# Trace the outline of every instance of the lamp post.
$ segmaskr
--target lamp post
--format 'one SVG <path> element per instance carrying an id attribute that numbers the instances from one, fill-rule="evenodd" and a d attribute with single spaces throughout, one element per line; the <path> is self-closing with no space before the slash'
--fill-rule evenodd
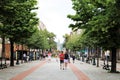
<path id="1" fill-rule="evenodd" d="M 95 59 L 95 55 L 93 58 L 93 65 L 96 65 Z"/>
<path id="2" fill-rule="evenodd" d="M 16 48 L 16 65 L 19 65 L 19 56 L 18 56 L 18 52 Z M 18 48 L 18 47 L 17 47 Z"/>
<path id="3" fill-rule="evenodd" d="M 93 59 L 93 65 L 96 65 L 95 57 L 95 53 L 94 52 Z"/>
<path id="4" fill-rule="evenodd" d="M 16 50 L 16 65 L 20 65 L 19 64 L 18 52 Z"/>

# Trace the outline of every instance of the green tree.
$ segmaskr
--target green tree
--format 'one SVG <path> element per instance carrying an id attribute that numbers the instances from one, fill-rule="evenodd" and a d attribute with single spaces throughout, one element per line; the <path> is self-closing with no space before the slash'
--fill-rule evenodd
<path id="1" fill-rule="evenodd" d="M 120 38 L 120 31 L 119 24 L 120 15 L 119 10 L 120 12 L 119 2 L 120 4 L 119 0 L 103 0 L 105 1 L 99 0 L 72 0 L 73 4 L 73 8 L 76 12 L 76 14 L 74 15 L 68 15 L 69 18 L 76 22 L 75 24 L 70 24 L 70 28 L 71 27 L 74 29 L 85 29 L 84 38 L 86 42 L 86 45 L 90 43 L 94 43 L 93 47 L 94 46 L 96 46 L 103 47 L 105 49 L 110 49 L 112 52 L 112 63 L 111 72 L 116 72 L 116 49 L 120 47 L 120 41 L 119 36 Z M 89 40 L 91 41 L 88 41 Z"/>
<path id="2" fill-rule="evenodd" d="M 47 37 L 48 35 L 48 40 L 50 48 L 50 52 L 51 50 L 52 49 L 56 49 L 57 48 L 56 45 L 55 39 L 56 35 L 54 33 L 50 32 L 48 32 Z"/>
<path id="3" fill-rule="evenodd" d="M 3 5 L 1 6 L 0 7 L 1 10 L 0 14 L 2 18 L 2 20 L 0 20 L 1 23 L 3 23 L 3 27 L 0 27 L 1 32 L 2 31 L 1 35 L 2 34 L 4 33 L 6 37 L 7 36 L 9 38 L 11 47 L 11 56 L 10 60 L 11 58 L 10 62 L 11 60 L 10 66 L 14 66 L 13 51 L 13 46 L 14 42 L 18 41 L 22 41 L 20 40 L 23 39 L 22 42 L 24 39 L 25 38 L 30 37 L 34 31 L 34 28 L 33 27 L 38 23 L 38 19 L 35 16 L 37 15 L 33 12 L 31 11 L 37 8 L 35 6 L 37 2 L 36 0 L 22 0 L 20 1 L 16 0 L 8 1 L 10 0 L 5 0 L 0 2 Z"/>
<path id="4" fill-rule="evenodd" d="M 49 44 L 47 39 L 47 35 L 46 37 L 45 32 L 47 31 L 43 30 L 37 30 L 28 40 L 26 44 L 29 48 L 38 49 L 43 49 L 41 50 L 48 49 L 49 48 Z"/>
<path id="5" fill-rule="evenodd" d="M 64 34 L 66 35 L 63 35 L 64 40 L 65 39 L 63 44 L 63 48 L 64 47 L 68 46 L 66 44 L 68 41 L 70 37 L 70 35 L 68 34 Z"/>

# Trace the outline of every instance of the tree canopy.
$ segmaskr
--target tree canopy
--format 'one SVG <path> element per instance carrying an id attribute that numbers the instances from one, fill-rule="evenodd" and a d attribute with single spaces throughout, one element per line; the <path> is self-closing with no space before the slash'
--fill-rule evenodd
<path id="1" fill-rule="evenodd" d="M 120 47 L 120 26 L 120 12 L 120 1 L 118 0 L 72 0 L 73 5 L 73 9 L 77 12 L 73 15 L 68 15 L 67 17 L 71 19 L 76 23 L 74 24 L 70 24 L 70 26 L 68 26 L 74 30 L 82 29 L 86 30 L 84 32 L 82 37 L 81 35 L 81 39 L 80 41 L 84 46 L 88 45 L 86 46 L 102 47 L 104 49 L 110 49 L 112 52 L 112 54 L 116 54 L 115 50 Z M 115 59 L 116 59 L 115 55 L 112 56 L 112 61 L 116 61 Z M 113 63 L 112 65 L 112 72 L 116 72 L 115 68 L 113 68 Z M 115 63 L 117 62 L 113 62 Z"/>
<path id="2" fill-rule="evenodd" d="M 24 42 L 25 38 L 29 38 L 35 31 L 35 26 L 37 26 L 38 22 L 38 17 L 37 19 L 36 14 L 36 13 L 32 11 L 36 9 L 38 9 L 34 6 L 38 3 L 37 2 L 36 0 L 3 0 L 1 1 L 0 2 L 0 23 L 4 24 L 2 25 L 4 26 L 0 26 L 0 32 L 1 30 L 0 34 L 1 36 L 5 36 L 5 37 L 9 38 L 11 47 L 11 59 L 10 57 L 11 61 L 10 66 L 14 66 L 13 55 L 14 57 L 13 52 L 14 54 L 13 50 L 14 46 L 13 47 L 14 42 L 21 42 L 23 45 L 23 40 Z"/>
<path id="3" fill-rule="evenodd" d="M 84 29 L 86 30 L 85 33 L 86 36 L 89 36 L 89 40 L 91 38 L 95 43 L 97 46 L 101 46 L 107 49 L 109 49 L 113 47 L 117 47 L 116 48 L 120 47 L 120 40 L 118 38 L 120 37 L 120 33 L 119 22 L 120 14 L 118 9 L 117 0 L 107 0 L 103 1 L 99 0 L 95 1 L 89 0 L 72 0 L 73 4 L 73 8 L 76 12 L 76 14 L 74 15 L 68 15 L 68 19 L 69 18 L 76 22 L 75 24 L 70 24 L 69 28 L 70 27 L 72 27 L 74 29 Z M 88 40 L 87 37 L 86 40 Z M 102 44 L 105 43 L 107 44 Z"/>

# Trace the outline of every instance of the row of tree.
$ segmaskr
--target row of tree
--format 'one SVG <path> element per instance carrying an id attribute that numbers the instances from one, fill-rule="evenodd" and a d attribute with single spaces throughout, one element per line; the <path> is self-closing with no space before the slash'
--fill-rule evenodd
<path id="1" fill-rule="evenodd" d="M 69 27 L 73 29 L 75 31 L 79 30 L 77 29 L 82 29 L 82 35 L 79 35 L 78 39 L 77 36 L 74 36 L 76 39 L 74 44 L 71 44 L 73 45 L 72 49 L 76 47 L 80 48 L 81 47 L 90 47 L 88 48 L 95 47 L 93 48 L 100 47 L 98 48 L 102 47 L 105 50 L 110 49 L 112 53 L 112 57 L 111 72 L 116 72 L 116 51 L 119 47 L 120 48 L 120 15 L 120 1 L 118 0 L 72 0 L 73 6 L 73 8 L 76 12 L 76 14 L 72 15 L 68 15 L 68 19 L 69 18 L 75 22 L 74 24 L 70 24 L 70 26 Z M 73 43 L 73 41 L 65 43 L 67 47 L 68 46 L 72 46 L 68 44 Z"/>
<path id="2" fill-rule="evenodd" d="M 20 44 L 28 46 L 28 48 L 39 49 L 45 49 L 54 48 L 56 47 L 56 43 L 54 41 L 55 36 L 54 34 L 49 32 L 46 30 L 38 30 L 37 25 L 38 27 L 39 21 L 39 20 L 36 16 L 35 10 L 39 8 L 37 6 L 36 8 L 37 2 L 37 0 L 1 0 L 0 3 L 0 36 L 2 39 L 2 57 L 5 57 L 5 48 L 4 43 L 5 45 L 5 40 L 6 38 L 9 39 L 11 47 L 10 47 L 11 52 L 10 61 L 10 66 L 14 66 L 14 48 L 14 43 Z"/>

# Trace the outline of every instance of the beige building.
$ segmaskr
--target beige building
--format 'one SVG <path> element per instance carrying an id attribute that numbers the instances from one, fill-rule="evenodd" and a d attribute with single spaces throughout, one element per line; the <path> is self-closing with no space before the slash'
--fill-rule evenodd
<path id="1" fill-rule="evenodd" d="M 40 20 L 38 27 L 39 30 L 45 30 L 46 28 L 45 24 L 41 21 Z"/>

